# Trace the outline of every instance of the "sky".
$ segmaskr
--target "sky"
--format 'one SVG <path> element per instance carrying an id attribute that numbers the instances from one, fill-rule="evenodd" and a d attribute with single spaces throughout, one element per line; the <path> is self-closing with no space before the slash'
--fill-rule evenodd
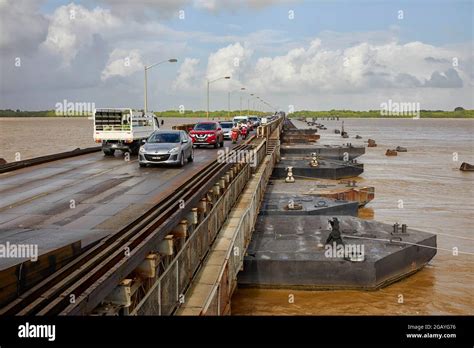
<path id="1" fill-rule="evenodd" d="M 361 0 L 346 1 L 312 0 L 88 0 L 76 1 L 54 0 L 0 0 L 0 109 L 52 110 L 58 102 L 94 103 L 96 107 L 127 107 L 142 109 L 144 102 L 144 66 L 176 58 L 178 63 L 166 62 L 148 70 L 148 109 L 156 111 L 167 110 L 206 110 L 207 81 L 231 75 L 230 80 L 220 79 L 210 84 L 210 109 L 228 110 L 229 92 L 231 109 L 246 108 L 248 104 L 265 107 L 254 97 L 258 96 L 280 111 L 337 109 L 376 110 L 389 101 L 403 103 L 419 103 L 421 109 L 451 110 L 458 106 L 474 110 L 474 100 L 473 1 L 447 0 L 415 0 L 397 1 Z"/>

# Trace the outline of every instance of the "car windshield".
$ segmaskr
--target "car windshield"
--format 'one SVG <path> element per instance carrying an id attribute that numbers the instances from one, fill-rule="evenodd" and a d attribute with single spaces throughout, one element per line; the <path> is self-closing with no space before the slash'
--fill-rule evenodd
<path id="1" fill-rule="evenodd" d="M 178 133 L 156 133 L 152 135 L 151 135 L 149 139 L 148 138 L 148 143 L 179 143 L 180 141 L 180 137 Z"/>
<path id="2" fill-rule="evenodd" d="M 215 130 L 216 128 L 216 124 L 214 123 L 197 123 L 199 124 L 195 125 L 194 130 L 201 131 L 206 131 Z"/>
<path id="3" fill-rule="evenodd" d="M 231 122 L 224 122 L 220 123 L 221 127 L 227 129 L 229 129 L 233 127 L 233 123 Z"/>

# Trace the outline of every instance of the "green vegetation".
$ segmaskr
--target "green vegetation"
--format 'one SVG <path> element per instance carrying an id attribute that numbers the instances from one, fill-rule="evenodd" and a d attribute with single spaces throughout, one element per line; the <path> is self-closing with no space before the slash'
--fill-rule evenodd
<path id="1" fill-rule="evenodd" d="M 181 112 L 178 110 L 166 110 L 168 111 L 155 112 L 156 115 L 161 118 L 171 117 L 175 118 L 184 117 L 190 118 L 203 117 L 207 117 L 206 111 L 198 110 L 194 111 L 192 110 L 188 110 Z M 218 111 L 209 111 L 209 118 L 228 118 L 229 112 L 225 110 Z M 241 115 L 240 110 L 230 110 L 230 117 Z M 255 115 L 262 115 L 266 113 L 250 110 L 248 114 Z M 242 114 L 245 115 L 247 114 L 247 110 L 242 110 Z"/>
<path id="2" fill-rule="evenodd" d="M 319 111 L 314 111 L 302 110 L 290 114 L 290 117 L 306 118 L 307 117 L 319 118 L 326 117 L 355 118 L 413 118 L 413 115 L 381 115 L 380 110 L 361 111 L 341 110 Z M 456 111 L 428 110 L 420 110 L 420 118 L 474 118 L 474 110 L 467 110 L 456 108 Z"/>
<path id="3" fill-rule="evenodd" d="M 54 110 L 40 111 L 25 111 L 6 109 L 8 110 L 0 110 L 0 117 L 57 117 Z"/>

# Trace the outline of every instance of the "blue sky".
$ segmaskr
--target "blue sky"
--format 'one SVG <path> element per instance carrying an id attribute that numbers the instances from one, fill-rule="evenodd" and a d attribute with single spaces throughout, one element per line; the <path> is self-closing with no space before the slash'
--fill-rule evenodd
<path id="1" fill-rule="evenodd" d="M 473 1 L 350 1 L 220 0 L 164 0 L 152 5 L 146 1 L 85 0 L 81 1 L 46 0 L 33 7 L 30 0 L 4 0 L 10 5 L 0 7 L 2 18 L 23 14 L 24 22 L 5 21 L 2 25 L 6 38 L 0 47 L 3 74 L 1 107 L 48 108 L 58 100 L 90 100 L 100 104 L 115 105 L 114 95 L 125 94 L 120 100 L 139 108 L 142 99 L 143 65 L 172 56 L 178 58 L 178 64 L 161 68 L 152 75 L 150 86 L 160 101 L 153 104 L 156 109 L 175 109 L 180 105 L 195 109 L 204 108 L 202 82 L 215 73 L 235 74 L 232 82 L 215 84 L 215 108 L 226 108 L 225 92 L 242 85 L 285 109 L 291 104 L 297 109 L 355 108 L 360 109 L 377 108 L 379 104 L 391 98 L 419 102 L 427 108 L 449 109 L 458 104 L 473 108 L 472 93 Z M 24 70 L 4 64 L 18 57 L 23 58 Z M 16 82 L 20 76 L 29 76 L 32 81 L 28 86 Z M 76 21 L 64 21 L 70 11 L 77 11 Z M 124 70 L 120 62 L 127 59 L 133 63 Z M 185 10 L 185 20 L 179 19 L 179 10 Z M 236 69 L 230 62 L 239 59 L 240 65 Z M 34 69 L 40 62 L 46 71 Z M 49 81 L 42 85 L 34 81 L 40 79 Z M 294 19 L 288 19 L 289 11 L 294 11 Z M 315 102 L 314 94 L 320 94 L 319 102 Z M 397 18 L 402 9 L 403 19 Z"/>
<path id="2" fill-rule="evenodd" d="M 404 16 L 401 40 L 406 41 L 418 40 L 434 44 L 448 44 L 454 42 L 472 41 L 473 35 L 473 2 L 456 0 L 412 0 L 398 1 L 368 0 L 360 1 L 348 0 L 344 1 L 340 0 L 324 1 L 313 0 L 304 2 L 296 1 L 255 10 L 245 7 L 238 9 L 222 10 L 219 14 L 196 8 L 191 5 L 181 7 L 186 11 L 186 20 L 182 21 L 178 17 L 178 12 L 159 18 L 163 22 L 168 23 L 171 28 L 190 31 L 206 29 L 211 32 L 218 33 L 229 29 L 229 24 L 239 25 L 241 33 L 249 33 L 263 29 L 277 29 L 287 31 L 290 38 L 297 39 L 303 37 L 312 36 L 326 30 L 344 32 L 385 30 L 392 26 L 399 26 L 401 21 L 397 19 L 399 9 L 404 11 Z M 65 0 L 48 0 L 41 7 L 42 13 L 50 14 L 58 7 L 72 2 Z M 105 6 L 99 1 L 73 1 L 91 9 L 97 6 Z M 289 22 L 286 18 L 289 10 L 295 10 L 295 20 Z"/>

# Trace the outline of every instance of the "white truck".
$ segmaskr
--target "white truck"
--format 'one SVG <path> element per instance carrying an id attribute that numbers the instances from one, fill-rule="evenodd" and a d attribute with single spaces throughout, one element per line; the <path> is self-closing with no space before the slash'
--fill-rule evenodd
<path id="1" fill-rule="evenodd" d="M 102 144 L 102 150 L 106 156 L 113 156 L 116 149 L 125 152 L 129 152 L 133 154 L 137 154 L 140 147 L 145 139 L 147 139 L 155 130 L 159 129 L 159 124 L 158 120 L 154 114 L 150 112 L 146 113 L 142 111 L 136 111 L 129 108 L 98 108 L 93 111 L 94 133 L 94 141 Z"/>

